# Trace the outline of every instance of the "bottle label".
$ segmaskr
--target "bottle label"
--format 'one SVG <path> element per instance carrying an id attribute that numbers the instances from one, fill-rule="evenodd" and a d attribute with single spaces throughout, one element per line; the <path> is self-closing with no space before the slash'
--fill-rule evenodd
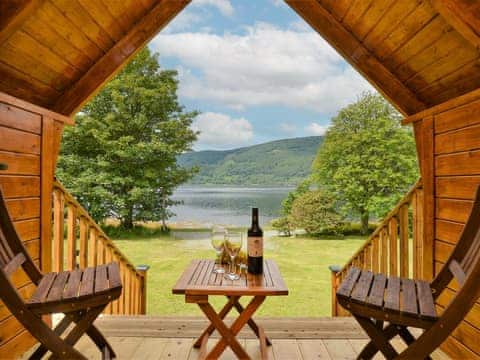
<path id="1" fill-rule="evenodd" d="M 263 256 L 263 237 L 248 237 L 248 256 L 255 257 L 259 257 Z"/>

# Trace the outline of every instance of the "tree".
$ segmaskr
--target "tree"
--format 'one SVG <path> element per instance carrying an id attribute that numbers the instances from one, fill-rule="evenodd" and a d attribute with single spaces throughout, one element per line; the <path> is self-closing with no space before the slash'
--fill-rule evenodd
<path id="1" fill-rule="evenodd" d="M 343 219 L 336 209 L 336 201 L 332 195 L 322 190 L 315 190 L 313 191 L 309 191 L 296 198 L 293 202 L 290 215 L 293 225 L 297 228 L 302 228 L 309 234 L 318 234 L 326 232 L 336 233 L 339 229 Z"/>
<path id="2" fill-rule="evenodd" d="M 98 222 L 110 216 L 119 219 L 123 228 L 131 229 L 135 221 L 165 220 L 172 214 L 167 208 L 173 204 L 171 196 L 176 187 L 191 178 L 197 169 L 184 169 L 177 164 L 177 156 L 190 149 L 198 134 L 190 129 L 191 121 L 198 113 L 185 111 L 178 101 L 177 94 L 178 83 L 176 71 L 161 70 L 158 61 L 158 54 L 152 54 L 146 47 L 91 101 L 86 105 L 76 117 L 76 126 L 66 129 L 63 138 L 57 173 L 60 179 L 88 210 Z"/>
<path id="3" fill-rule="evenodd" d="M 273 228 L 280 232 L 285 234 L 286 236 L 290 236 L 295 227 L 292 220 L 290 215 L 293 203 L 298 197 L 309 191 L 310 185 L 310 180 L 308 179 L 300 183 L 295 190 L 289 192 L 286 198 L 282 202 L 281 217 L 273 220 L 271 224 Z"/>
<path id="4" fill-rule="evenodd" d="M 344 214 L 359 216 L 361 221 L 361 233 L 367 234 L 369 219 L 372 214 L 378 217 L 383 217 L 416 180 L 418 176 L 418 170 L 415 145 L 411 130 L 400 126 L 400 114 L 379 95 L 364 93 L 356 102 L 342 109 L 332 120 L 332 124 L 327 132 L 323 143 L 318 152 L 313 165 L 313 175 L 319 186 L 333 193 L 341 203 Z"/>

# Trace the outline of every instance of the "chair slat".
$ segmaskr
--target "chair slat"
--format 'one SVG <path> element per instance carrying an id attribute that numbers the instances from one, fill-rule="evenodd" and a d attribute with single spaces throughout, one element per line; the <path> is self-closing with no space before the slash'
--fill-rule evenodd
<path id="1" fill-rule="evenodd" d="M 436 311 L 431 289 L 429 283 L 421 280 L 417 280 L 416 285 L 418 297 L 418 301 L 420 313 L 420 316 L 424 318 L 435 319 L 436 317 Z"/>
<path id="2" fill-rule="evenodd" d="M 367 299 L 367 304 L 373 306 L 378 307 L 383 307 L 385 288 L 386 283 L 386 279 L 385 275 L 381 274 L 376 274 L 374 278 L 369 297 Z"/>
<path id="3" fill-rule="evenodd" d="M 111 288 L 115 288 L 123 286 L 122 285 L 119 267 L 117 263 L 112 263 L 108 264 L 108 277 L 110 285 Z"/>
<path id="4" fill-rule="evenodd" d="M 108 289 L 109 285 L 107 274 L 107 266 L 108 265 L 104 264 L 97 267 L 95 275 L 95 293 L 98 293 L 104 291 Z"/>
<path id="5" fill-rule="evenodd" d="M 78 295 L 80 287 L 82 275 L 83 275 L 83 271 L 78 269 L 76 269 L 71 272 L 63 294 L 63 298 L 65 299 L 69 299 L 76 298 Z"/>
<path id="6" fill-rule="evenodd" d="M 11 260 L 13 258 L 13 254 L 11 250 L 1 229 L 0 230 L 0 258 L 1 264 L 2 266 L 6 266 Z"/>
<path id="7" fill-rule="evenodd" d="M 26 261 L 26 256 L 22 253 L 18 253 L 4 268 L 4 270 L 7 275 L 11 275 L 14 272 Z"/>
<path id="8" fill-rule="evenodd" d="M 396 311 L 400 311 L 400 278 L 396 277 L 389 277 L 388 280 L 386 292 L 384 305 L 385 309 Z"/>
<path id="9" fill-rule="evenodd" d="M 460 285 L 463 285 L 466 279 L 466 275 L 462 267 L 456 260 L 452 260 L 448 265 L 451 272 Z"/>
<path id="10" fill-rule="evenodd" d="M 401 306 L 401 313 L 418 314 L 417 301 L 415 285 L 414 281 L 410 279 L 402 279 Z"/>
<path id="11" fill-rule="evenodd" d="M 350 269 L 338 290 L 337 291 L 337 296 L 340 296 L 349 297 L 359 276 L 361 272 L 360 269 L 356 268 L 350 268 Z"/>
<path id="12" fill-rule="evenodd" d="M 47 297 L 47 301 L 52 301 L 61 300 L 63 295 L 64 289 L 67 282 L 69 276 L 69 272 L 65 271 L 58 274 L 51 288 Z"/>
<path id="13" fill-rule="evenodd" d="M 93 293 L 94 287 L 95 268 L 90 267 L 90 268 L 85 269 L 83 273 L 81 284 L 80 283 L 79 297 L 90 295 Z"/>
<path id="14" fill-rule="evenodd" d="M 369 293 L 373 278 L 373 273 L 369 271 L 362 271 L 360 276 L 357 282 L 356 283 L 351 295 L 352 300 L 355 301 L 364 302 L 367 297 Z"/>
<path id="15" fill-rule="evenodd" d="M 45 302 L 52 285 L 54 282 L 57 275 L 56 273 L 47 273 L 42 279 L 39 284 L 35 292 L 28 302 L 30 304 L 42 303 Z"/>

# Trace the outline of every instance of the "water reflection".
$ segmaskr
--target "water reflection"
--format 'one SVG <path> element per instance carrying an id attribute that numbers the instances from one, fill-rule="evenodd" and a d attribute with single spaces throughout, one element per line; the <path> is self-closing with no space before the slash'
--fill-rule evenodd
<path id="1" fill-rule="evenodd" d="M 257 206 L 260 210 L 260 219 L 262 224 L 266 224 L 279 215 L 282 201 L 292 188 L 269 188 L 237 187 L 213 187 L 191 186 L 179 188 L 173 196 L 174 200 L 178 200 L 183 201 L 183 204 L 171 208 L 177 215 L 170 220 L 177 222 L 191 222 L 205 224 L 221 224 L 237 226 L 245 226 L 249 225 L 251 220 L 250 209 Z"/>

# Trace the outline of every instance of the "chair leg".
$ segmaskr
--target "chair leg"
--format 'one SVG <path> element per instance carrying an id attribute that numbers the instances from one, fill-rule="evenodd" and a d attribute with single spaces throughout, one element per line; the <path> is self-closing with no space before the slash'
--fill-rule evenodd
<path id="1" fill-rule="evenodd" d="M 68 327 L 71 324 L 72 320 L 66 316 L 65 316 L 55 328 L 54 330 L 53 328 L 53 333 L 58 336 L 60 336 Z M 48 350 L 46 346 L 42 344 L 30 355 L 29 359 L 41 359 L 45 354 Z"/>
<path id="2" fill-rule="evenodd" d="M 86 332 L 92 325 L 92 324 L 98 316 L 103 311 L 106 306 L 106 304 L 87 310 L 86 312 L 76 324 L 76 326 L 72 329 L 64 340 L 66 344 L 73 348 L 76 343 Z M 55 359 L 59 358 L 58 354 L 53 354 L 50 359 Z"/>
<path id="3" fill-rule="evenodd" d="M 102 353 L 102 359 L 109 358 L 116 358 L 116 355 L 113 349 L 106 339 L 97 327 L 93 324 L 85 331 L 90 338 L 96 345 Z M 77 324 L 81 319 L 81 315 L 78 313 L 70 313 L 65 315 L 68 316 Z M 107 355 L 106 350 L 108 353 Z"/>
<path id="4" fill-rule="evenodd" d="M 375 355 L 379 350 L 373 341 L 371 341 L 366 345 L 364 347 L 356 359 L 361 360 L 359 359 L 365 360 L 373 358 Z M 391 324 L 390 324 L 383 330 L 384 336 L 385 336 L 387 340 L 389 340 L 396 336 L 398 333 L 398 331 L 395 325 Z"/>
<path id="5" fill-rule="evenodd" d="M 365 331 L 371 339 L 376 348 L 388 359 L 394 359 L 398 354 L 389 342 L 389 340 L 384 332 L 384 330 L 379 328 L 372 320 L 357 315 L 353 315 L 357 321 L 360 325 Z"/>

